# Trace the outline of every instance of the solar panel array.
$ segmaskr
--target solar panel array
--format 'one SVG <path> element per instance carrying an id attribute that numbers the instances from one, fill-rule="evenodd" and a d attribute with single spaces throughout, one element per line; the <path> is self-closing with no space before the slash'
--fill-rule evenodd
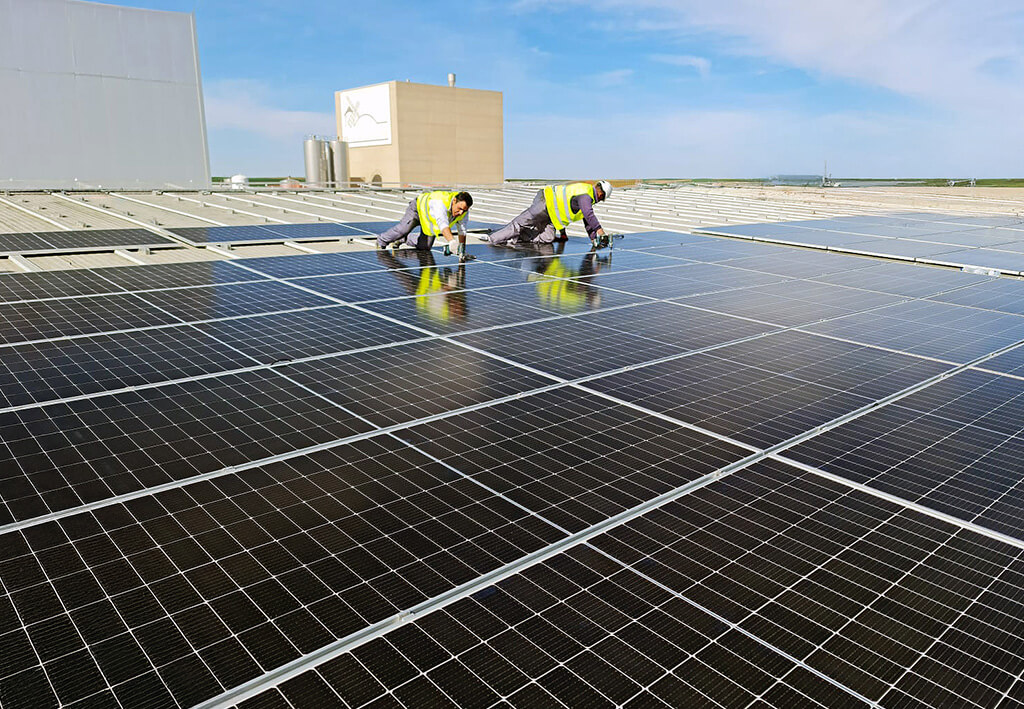
<path id="1" fill-rule="evenodd" d="M 1024 271 L 1024 218 L 1017 216 L 987 216 L 913 212 L 880 215 L 865 215 L 763 224 L 749 224 L 701 229 L 700 233 L 737 237 L 820 248 L 845 253 L 863 254 L 938 265 L 992 269 L 1006 274 L 1019 275 Z"/>
<path id="2" fill-rule="evenodd" d="M 1024 706 L 1024 423 L 1024 322 L 1018 281 L 762 243 L 656 231 L 630 235 L 613 251 L 590 252 L 581 239 L 543 252 L 471 245 L 472 263 L 409 251 L 325 254 L 0 276 L 0 705 L 6 707 L 681 706 L 804 707 Z"/>

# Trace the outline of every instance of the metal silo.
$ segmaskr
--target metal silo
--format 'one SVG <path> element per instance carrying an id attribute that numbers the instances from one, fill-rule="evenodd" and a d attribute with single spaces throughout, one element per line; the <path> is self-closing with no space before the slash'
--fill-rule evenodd
<path id="1" fill-rule="evenodd" d="M 330 148 L 332 155 L 332 175 L 335 188 L 344 188 L 349 186 L 349 171 L 348 162 L 347 143 L 339 139 L 334 139 L 330 141 Z"/>
<path id="2" fill-rule="evenodd" d="M 330 148 L 325 141 L 320 139 L 315 136 L 311 136 L 304 141 L 305 177 L 307 187 L 324 187 L 329 180 L 330 161 L 327 152 Z"/>

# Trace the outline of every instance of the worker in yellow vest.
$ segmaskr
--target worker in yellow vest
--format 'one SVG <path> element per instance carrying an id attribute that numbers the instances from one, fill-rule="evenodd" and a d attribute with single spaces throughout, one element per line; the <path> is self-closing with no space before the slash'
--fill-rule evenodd
<path id="1" fill-rule="evenodd" d="M 467 192 L 436 190 L 422 193 L 410 202 L 400 222 L 377 237 L 378 248 L 385 249 L 390 245 L 398 248 L 402 242 L 419 250 L 431 250 L 437 235 L 445 238 L 444 255 L 458 255 L 461 261 L 467 260 L 465 245 L 466 239 L 465 223 L 468 219 L 468 212 L 473 203 L 471 195 Z M 411 234 L 418 226 L 421 233 L 416 238 Z M 452 227 L 457 229 L 458 237 L 453 236 Z"/>
<path id="2" fill-rule="evenodd" d="M 593 205 L 609 198 L 613 187 L 606 179 L 592 184 L 580 182 L 547 186 L 538 191 L 530 207 L 513 219 L 510 223 L 488 235 L 488 241 L 494 245 L 505 245 L 529 243 L 540 244 L 566 239 L 565 229 L 572 222 L 582 220 L 594 247 L 606 246 L 609 239 L 593 211 Z"/>

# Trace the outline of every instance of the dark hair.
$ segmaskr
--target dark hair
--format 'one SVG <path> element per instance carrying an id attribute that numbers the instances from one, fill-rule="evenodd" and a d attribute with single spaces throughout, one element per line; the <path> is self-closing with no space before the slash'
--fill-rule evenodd
<path id="1" fill-rule="evenodd" d="M 457 202 L 465 202 L 467 209 L 473 206 L 473 197 L 467 192 L 463 191 L 458 193 L 455 197 L 454 201 Z"/>

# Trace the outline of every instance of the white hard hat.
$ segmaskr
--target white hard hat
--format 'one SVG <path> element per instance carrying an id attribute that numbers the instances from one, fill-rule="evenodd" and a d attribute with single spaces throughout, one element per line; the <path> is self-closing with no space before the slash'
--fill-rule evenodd
<path id="1" fill-rule="evenodd" d="M 601 180 L 596 184 L 600 186 L 604 194 L 604 198 L 607 199 L 609 198 L 612 192 L 612 186 L 610 182 L 606 180 Z"/>

